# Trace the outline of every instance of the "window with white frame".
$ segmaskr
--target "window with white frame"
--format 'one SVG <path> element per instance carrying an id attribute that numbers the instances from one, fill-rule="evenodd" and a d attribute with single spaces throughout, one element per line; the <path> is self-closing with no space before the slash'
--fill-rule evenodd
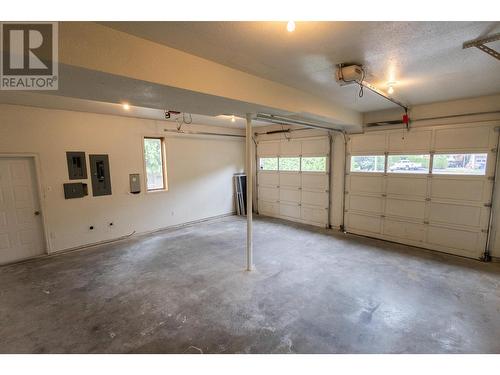
<path id="1" fill-rule="evenodd" d="M 388 158 L 387 173 L 418 173 L 425 174 L 429 173 L 430 158 L 430 154 L 410 154 L 406 155 L 389 155 Z"/>
<path id="2" fill-rule="evenodd" d="M 278 157 L 261 157 L 259 160 L 259 166 L 260 170 L 267 171 L 277 171 L 278 169 Z"/>
<path id="3" fill-rule="evenodd" d="M 300 161 L 301 157 L 279 157 L 279 170 L 282 171 L 300 171 L 300 165 L 301 165 Z"/>
<path id="4" fill-rule="evenodd" d="M 322 157 L 302 157 L 301 162 L 301 170 L 307 172 L 326 172 L 327 168 L 326 167 L 326 162 L 327 158 L 324 156 L 320 156 Z"/>
<path id="5" fill-rule="evenodd" d="M 383 173 L 385 169 L 385 155 L 352 155 L 351 160 L 350 171 L 353 172 Z"/>
<path id="6" fill-rule="evenodd" d="M 165 151 L 164 138 L 160 137 L 144 137 L 144 158 L 146 174 L 146 183 L 147 191 L 154 191 L 167 190 L 166 171 L 166 166 Z"/>
<path id="7" fill-rule="evenodd" d="M 458 175 L 486 175 L 487 153 L 461 153 L 459 154 L 434 154 L 433 159 L 432 174 Z"/>

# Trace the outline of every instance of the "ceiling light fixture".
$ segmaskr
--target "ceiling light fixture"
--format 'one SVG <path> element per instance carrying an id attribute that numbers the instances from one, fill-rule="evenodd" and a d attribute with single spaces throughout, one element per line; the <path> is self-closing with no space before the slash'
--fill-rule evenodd
<path id="1" fill-rule="evenodd" d="M 388 88 L 387 91 L 388 94 L 391 95 L 394 93 L 394 85 L 397 83 L 393 81 L 391 81 L 387 83 Z"/>
<path id="2" fill-rule="evenodd" d="M 122 103 L 122 106 L 124 110 L 128 111 L 130 109 L 130 105 L 127 103 Z"/>
<path id="3" fill-rule="evenodd" d="M 287 27 L 287 31 L 289 32 L 293 32 L 295 29 L 295 22 L 291 20 L 289 22 L 288 20 Z"/>
<path id="4" fill-rule="evenodd" d="M 231 122 L 235 123 L 233 122 L 237 121 L 235 120 L 235 116 L 233 114 L 231 117 Z"/>

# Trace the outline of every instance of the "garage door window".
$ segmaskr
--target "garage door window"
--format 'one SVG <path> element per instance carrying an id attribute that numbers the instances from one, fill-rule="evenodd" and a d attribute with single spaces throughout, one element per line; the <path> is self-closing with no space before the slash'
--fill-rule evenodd
<path id="1" fill-rule="evenodd" d="M 485 175 L 486 173 L 487 153 L 464 153 L 462 154 L 434 154 L 433 163 L 432 174 L 438 174 L 463 175 Z"/>
<path id="2" fill-rule="evenodd" d="M 385 155 L 357 155 L 351 157 L 351 161 L 350 172 L 372 172 L 383 173 L 385 166 Z"/>
<path id="3" fill-rule="evenodd" d="M 300 157 L 280 157 L 279 160 L 279 170 L 282 171 L 300 171 Z"/>
<path id="4" fill-rule="evenodd" d="M 278 158 L 276 157 L 270 157 L 268 158 L 260 158 L 260 165 L 259 163 L 260 170 L 274 171 L 278 170 Z"/>
<path id="5" fill-rule="evenodd" d="M 418 155 L 388 155 L 388 173 L 421 173 L 425 174 L 429 173 L 430 155 L 428 154 L 422 154 Z"/>
<path id="6" fill-rule="evenodd" d="M 311 172 L 326 172 L 326 157 L 302 157 L 301 165 L 301 169 L 302 171 Z"/>

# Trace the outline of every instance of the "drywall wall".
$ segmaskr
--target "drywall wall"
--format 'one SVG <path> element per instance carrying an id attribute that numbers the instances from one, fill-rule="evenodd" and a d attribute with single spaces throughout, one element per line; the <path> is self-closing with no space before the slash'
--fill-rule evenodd
<path id="1" fill-rule="evenodd" d="M 117 238 L 134 232 L 141 233 L 189 222 L 234 212 L 232 175 L 244 169 L 244 143 L 241 138 L 179 135 L 164 132 L 163 128 L 174 126 L 163 121 L 158 121 L 11 105 L 0 105 L 0 154 L 37 154 L 39 177 L 42 190 L 43 213 L 50 253 Z M 88 154 L 109 154 L 113 195 L 93 197 L 90 191 L 85 198 L 64 200 L 63 183 L 69 182 L 65 151 L 84 151 Z M 139 173 L 144 178 L 142 142 L 144 136 L 165 135 L 168 181 L 169 191 L 145 193 L 145 183 L 142 179 L 142 194 L 135 195 L 129 194 L 129 173 Z M 190 125 L 191 129 L 215 132 L 220 131 L 241 134 L 241 129 L 223 129 L 212 126 Z M 95 229 L 89 231 L 91 224 Z"/>

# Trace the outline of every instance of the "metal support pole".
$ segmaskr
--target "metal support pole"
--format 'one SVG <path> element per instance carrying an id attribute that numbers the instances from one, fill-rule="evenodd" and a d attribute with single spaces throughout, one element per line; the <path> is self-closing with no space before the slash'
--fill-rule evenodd
<path id="1" fill-rule="evenodd" d="M 253 172 L 252 163 L 253 165 L 252 150 L 253 148 L 252 115 L 248 113 L 246 115 L 246 179 L 247 201 L 247 207 L 246 211 L 247 217 L 247 271 L 253 271 L 253 232 L 252 211 L 253 201 L 253 177 L 252 179 Z"/>

